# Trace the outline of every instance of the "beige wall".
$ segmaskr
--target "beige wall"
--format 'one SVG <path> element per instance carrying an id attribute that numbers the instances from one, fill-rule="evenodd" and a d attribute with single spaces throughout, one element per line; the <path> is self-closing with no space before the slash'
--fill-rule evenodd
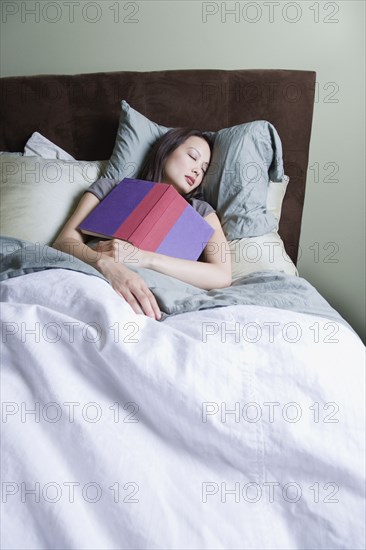
<path id="1" fill-rule="evenodd" d="M 185 0 L 181 1 L 135 1 L 103 0 L 98 2 L 78 1 L 1 1 L 1 76 L 49 73 L 66 74 L 104 71 L 203 68 L 242 69 L 251 68 L 272 68 L 313 70 L 317 71 L 318 93 L 315 107 L 305 205 L 300 246 L 299 270 L 350 323 L 360 335 L 365 333 L 365 111 L 365 5 L 364 1 L 233 2 Z"/>

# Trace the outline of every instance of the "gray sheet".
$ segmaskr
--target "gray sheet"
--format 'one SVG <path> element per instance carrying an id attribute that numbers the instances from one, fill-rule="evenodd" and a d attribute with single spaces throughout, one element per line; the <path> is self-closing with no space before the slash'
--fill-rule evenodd
<path id="1" fill-rule="evenodd" d="M 82 272 L 91 275 L 97 276 L 108 282 L 103 275 L 91 266 L 71 255 L 67 254 L 48 246 L 6 236 L 0 236 L 0 281 L 27 274 L 52 268 L 57 268 L 68 269 Z"/>
<path id="2" fill-rule="evenodd" d="M 353 330 L 350 326 L 340 315 L 319 293 L 310 283 L 301 277 L 291 276 L 279 271 L 268 271 L 252 273 L 235 281 L 230 287 L 207 291 L 185 283 L 172 277 L 144 268 L 130 267 L 142 276 L 155 296 L 163 314 L 162 321 L 168 316 L 187 312 L 234 305 L 256 305 L 283 309 L 320 316 L 344 324 Z M 0 237 L 0 281 L 34 272 L 53 268 L 70 269 L 99 277 L 109 283 L 97 270 L 74 257 L 47 246 L 42 246 L 9 237 Z"/>

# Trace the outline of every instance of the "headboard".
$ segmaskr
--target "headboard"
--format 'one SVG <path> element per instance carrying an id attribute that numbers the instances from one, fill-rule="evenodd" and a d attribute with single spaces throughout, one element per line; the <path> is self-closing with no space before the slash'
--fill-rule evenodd
<path id="1" fill-rule="evenodd" d="M 215 131 L 222 128 L 256 120 L 267 120 L 275 126 L 282 141 L 284 156 L 285 172 L 290 179 L 283 205 L 279 231 L 288 254 L 296 265 L 303 207 L 314 101 L 316 72 L 312 71 L 284 70 L 170 70 L 147 72 L 130 71 L 71 75 L 43 75 L 20 77 L 8 77 L 0 79 L 0 118 L 2 122 L 0 133 L 0 151 L 22 151 L 26 142 L 34 131 L 38 131 L 80 160 L 104 160 L 109 158 L 112 152 L 117 131 L 121 99 L 125 99 L 134 108 L 155 122 L 167 126 L 188 126 Z"/>

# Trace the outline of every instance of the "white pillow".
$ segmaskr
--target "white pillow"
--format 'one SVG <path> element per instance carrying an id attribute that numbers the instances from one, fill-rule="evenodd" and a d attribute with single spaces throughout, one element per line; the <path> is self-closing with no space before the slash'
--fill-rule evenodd
<path id="1" fill-rule="evenodd" d="M 48 159 L 53 159 L 68 160 L 70 161 L 75 160 L 74 157 L 69 154 L 60 147 L 55 144 L 37 132 L 34 132 L 25 145 L 24 150 L 24 156 L 36 156 Z"/>
<path id="2" fill-rule="evenodd" d="M 39 157 L 17 157 L 10 155 L 0 155 L 0 234 L 42 244 L 51 244 L 75 208 L 84 191 L 102 174 L 105 167 L 105 162 L 99 161 L 70 161 L 43 159 Z"/>
<path id="3" fill-rule="evenodd" d="M 267 194 L 266 206 L 269 211 L 273 214 L 277 222 L 277 230 L 278 230 L 282 207 L 283 200 L 286 192 L 287 186 L 289 182 L 289 177 L 285 175 L 282 182 L 274 182 L 270 181 Z"/>
<path id="4" fill-rule="evenodd" d="M 235 280 L 241 277 L 257 271 L 263 271 L 272 270 L 281 271 L 287 274 L 298 276 L 299 274 L 296 267 L 286 252 L 281 238 L 277 232 L 274 231 L 262 236 L 237 239 L 229 242 L 229 247 L 231 256 L 232 274 L 232 279 Z"/>

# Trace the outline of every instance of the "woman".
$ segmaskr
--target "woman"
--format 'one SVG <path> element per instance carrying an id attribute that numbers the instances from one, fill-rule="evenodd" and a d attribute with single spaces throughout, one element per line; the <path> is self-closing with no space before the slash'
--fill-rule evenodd
<path id="1" fill-rule="evenodd" d="M 208 289 L 224 287 L 231 284 L 231 257 L 227 253 L 227 242 L 217 216 L 211 206 L 199 199 L 192 196 L 201 183 L 209 165 L 211 154 L 210 140 L 199 130 L 188 130 L 179 128 L 168 131 L 155 145 L 138 178 L 173 185 L 205 219 L 215 229 L 198 262 L 168 256 L 154 252 L 144 251 L 124 241 L 116 239 L 100 241 L 95 247 L 88 246 L 88 239 L 76 228 L 119 181 L 102 179 L 94 183 L 83 195 L 76 209 L 52 245 L 56 248 L 74 255 L 99 270 L 110 282 L 115 291 L 127 301 L 136 313 L 143 313 L 155 319 L 160 319 L 161 314 L 155 298 L 142 277 L 127 267 L 129 259 L 135 265 L 151 269 L 177 278 L 183 281 L 201 288 Z"/>

